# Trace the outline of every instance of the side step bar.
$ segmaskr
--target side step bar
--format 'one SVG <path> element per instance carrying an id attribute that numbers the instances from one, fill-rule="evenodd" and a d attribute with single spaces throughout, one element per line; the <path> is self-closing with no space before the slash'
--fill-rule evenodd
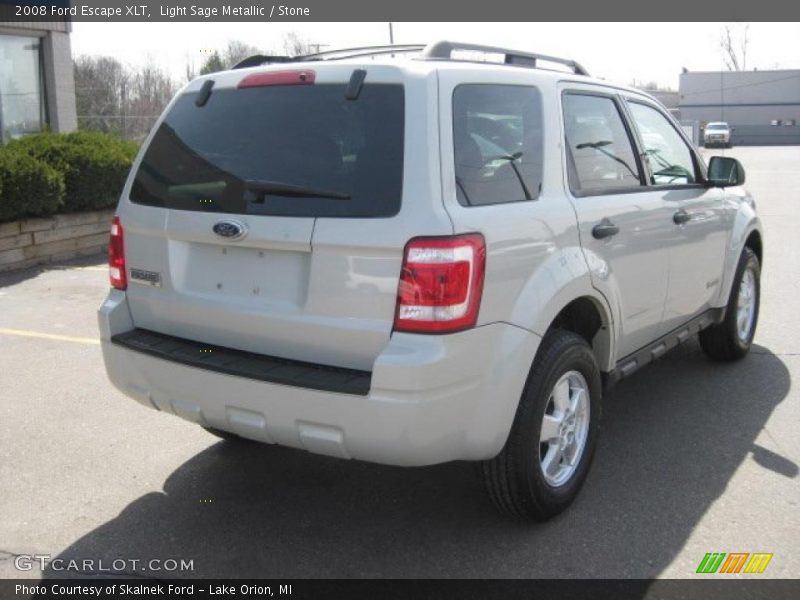
<path id="1" fill-rule="evenodd" d="M 713 308 L 703 313 L 650 344 L 618 361 L 615 368 L 604 376 L 604 389 L 608 389 L 621 380 L 628 377 L 641 368 L 659 358 L 668 351 L 685 341 L 693 335 L 711 325 L 721 322 L 725 316 L 725 308 Z"/>

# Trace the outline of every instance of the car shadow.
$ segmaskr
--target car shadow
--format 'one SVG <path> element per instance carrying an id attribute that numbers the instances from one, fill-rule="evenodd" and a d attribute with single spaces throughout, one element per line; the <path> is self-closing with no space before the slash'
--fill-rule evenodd
<path id="1" fill-rule="evenodd" d="M 116 517 L 72 543 L 58 559 L 181 558 L 193 561 L 194 571 L 169 573 L 169 577 L 471 577 L 503 578 L 538 577 L 655 577 L 671 563 L 711 504 L 723 493 L 729 480 L 743 461 L 751 460 L 783 477 L 797 477 L 798 467 L 789 460 L 754 443 L 759 432 L 790 388 L 790 374 L 781 359 L 761 346 L 737 364 L 710 364 L 693 339 L 615 388 L 606 398 L 602 436 L 592 470 L 580 497 L 568 511 L 550 522 L 527 524 L 509 520 L 495 513 L 472 464 L 454 463 L 424 468 L 398 468 L 322 457 L 294 450 L 243 442 L 218 442 L 177 468 L 165 482 L 162 493 L 150 493 L 132 502 Z M 65 573 L 46 570 L 43 577 L 63 577 Z M 163 576 L 167 574 L 146 571 L 134 575 Z"/>

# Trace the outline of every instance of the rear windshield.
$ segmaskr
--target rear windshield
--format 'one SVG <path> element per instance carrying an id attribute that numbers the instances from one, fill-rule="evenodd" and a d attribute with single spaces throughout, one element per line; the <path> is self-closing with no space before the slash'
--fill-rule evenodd
<path id="1" fill-rule="evenodd" d="M 706 128 L 709 130 L 726 130 L 728 129 L 728 125 L 724 123 L 709 123 Z"/>
<path id="2" fill-rule="evenodd" d="M 365 84 L 356 100 L 345 99 L 346 84 L 261 87 L 213 90 L 205 106 L 196 106 L 196 92 L 181 96 L 157 131 L 144 156 L 132 186 L 130 197 L 134 203 L 180 210 L 288 216 L 345 217 L 382 217 L 398 213 L 402 194 L 404 112 L 404 91 L 402 85 Z"/>

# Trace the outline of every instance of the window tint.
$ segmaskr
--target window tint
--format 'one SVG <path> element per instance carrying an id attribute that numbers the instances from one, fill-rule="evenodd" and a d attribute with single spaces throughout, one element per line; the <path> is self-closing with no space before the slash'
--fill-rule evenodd
<path id="1" fill-rule="evenodd" d="M 195 106 L 196 93 L 182 95 L 159 128 L 145 154 L 132 186 L 132 202 L 175 209 L 228 213 L 328 217 L 375 217 L 396 215 L 401 203 L 403 164 L 404 92 L 401 85 L 365 84 L 357 100 L 346 100 L 343 85 L 276 86 L 213 90 L 205 106 Z"/>
<path id="2" fill-rule="evenodd" d="M 457 86 L 453 95 L 454 160 L 458 202 L 466 206 L 474 206 L 536 199 L 540 192 L 542 177 L 542 123 L 540 94 L 536 88 L 519 86 L 470 84 Z"/>
<path id="3" fill-rule="evenodd" d="M 690 149 L 676 130 L 664 115 L 657 110 L 649 106 L 631 101 L 629 105 L 633 120 L 638 130 L 649 163 L 651 174 L 651 183 L 658 185 L 694 184 L 696 180 L 695 168 Z"/>
<path id="4" fill-rule="evenodd" d="M 589 193 L 614 189 L 638 187 L 642 183 L 631 142 L 615 102 L 609 97 L 569 93 L 564 96 L 564 111 L 565 129 L 570 175 L 570 186 L 573 190 Z"/>

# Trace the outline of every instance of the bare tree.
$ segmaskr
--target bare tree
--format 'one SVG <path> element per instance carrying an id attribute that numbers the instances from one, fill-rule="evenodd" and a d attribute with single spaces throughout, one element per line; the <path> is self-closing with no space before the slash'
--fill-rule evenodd
<path id="1" fill-rule="evenodd" d="M 283 37 L 283 47 L 286 54 L 290 56 L 300 56 L 314 53 L 318 51 L 320 46 L 319 44 L 312 43 L 305 39 L 295 32 L 288 32 Z"/>
<path id="2" fill-rule="evenodd" d="M 749 42 L 749 24 L 744 27 L 743 34 L 738 39 L 729 26 L 725 26 L 721 33 L 720 42 L 720 47 L 724 63 L 729 71 L 742 71 L 746 70 L 746 64 Z"/>
<path id="3" fill-rule="evenodd" d="M 238 40 L 230 40 L 222 56 L 223 61 L 227 68 L 231 68 L 246 58 L 263 53 L 259 49 L 254 46 L 245 43 Z"/>
<path id="4" fill-rule="evenodd" d="M 185 78 L 187 82 L 191 81 L 197 77 L 197 71 L 195 65 L 194 59 L 191 58 L 188 53 L 185 56 L 186 60 L 185 69 Z"/>
<path id="5" fill-rule="evenodd" d="M 138 68 L 125 67 L 115 58 L 80 56 L 74 59 L 76 98 L 79 128 L 116 133 L 128 139 L 140 139 L 145 136 L 178 87 L 166 71 L 151 61 Z"/>
<path id="6" fill-rule="evenodd" d="M 129 74 L 119 61 L 111 57 L 100 57 L 78 56 L 74 62 L 74 75 L 76 95 L 76 105 L 80 127 L 107 132 L 119 130 L 119 117 L 122 111 L 123 94 L 129 79 Z"/>
<path id="7" fill-rule="evenodd" d="M 170 76 L 152 61 L 148 61 L 145 65 L 133 70 L 130 76 L 130 84 L 126 90 L 123 105 L 122 135 L 127 138 L 136 139 L 144 138 L 157 117 L 163 110 L 177 90 L 177 86 Z"/>

